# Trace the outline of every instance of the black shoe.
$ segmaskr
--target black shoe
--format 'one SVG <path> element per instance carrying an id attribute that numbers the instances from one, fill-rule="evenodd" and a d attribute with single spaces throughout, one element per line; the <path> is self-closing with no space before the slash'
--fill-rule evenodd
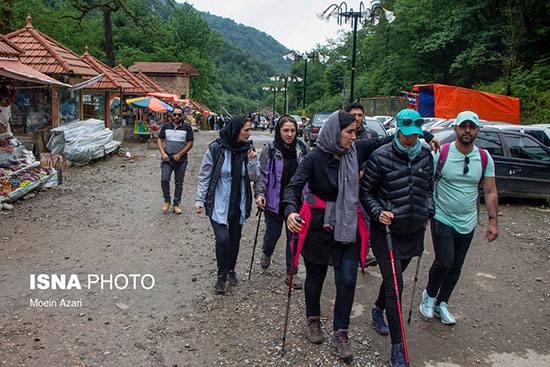
<path id="1" fill-rule="evenodd" d="M 404 345 L 402 343 L 400 344 L 392 345 L 391 350 L 391 355 L 390 366 L 393 367 L 407 367 L 407 365 L 405 359 Z"/>
<path id="2" fill-rule="evenodd" d="M 215 289 L 218 294 L 224 294 L 226 290 L 226 278 L 219 275 L 217 281 L 215 285 Z"/>
<path id="3" fill-rule="evenodd" d="M 238 284 L 238 280 L 234 271 L 229 271 L 228 276 L 228 284 L 231 286 L 236 286 Z"/>
<path id="4" fill-rule="evenodd" d="M 378 265 L 377 261 L 375 257 L 370 257 L 366 259 L 365 263 L 365 267 L 376 267 Z"/>
<path id="5" fill-rule="evenodd" d="M 388 325 L 384 319 L 384 311 L 379 309 L 375 306 L 372 310 L 372 323 L 377 332 L 381 335 L 388 335 L 389 333 L 389 329 Z"/>

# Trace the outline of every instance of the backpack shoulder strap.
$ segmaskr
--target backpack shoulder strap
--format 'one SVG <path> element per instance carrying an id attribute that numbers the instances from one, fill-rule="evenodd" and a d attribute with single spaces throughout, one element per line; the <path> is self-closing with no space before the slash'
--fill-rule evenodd
<path id="1" fill-rule="evenodd" d="M 483 149 L 478 147 L 479 152 L 482 165 L 482 173 L 481 178 L 482 180 L 485 174 L 486 168 L 488 164 L 488 157 L 487 152 Z"/>
<path id="2" fill-rule="evenodd" d="M 308 152 L 307 146 L 306 145 L 303 141 L 298 139 L 298 145 L 300 150 L 302 154 L 302 157 L 306 157 L 305 156 Z"/>
<path id="3" fill-rule="evenodd" d="M 441 149 L 437 165 L 436 173 L 436 177 L 439 178 L 441 177 L 441 172 L 448 156 L 450 145 L 450 143 L 445 143 L 441 148 Z"/>
<path id="4" fill-rule="evenodd" d="M 274 141 L 270 141 L 268 144 L 269 152 L 269 158 L 272 159 L 274 158 L 276 150 L 274 146 Z"/>

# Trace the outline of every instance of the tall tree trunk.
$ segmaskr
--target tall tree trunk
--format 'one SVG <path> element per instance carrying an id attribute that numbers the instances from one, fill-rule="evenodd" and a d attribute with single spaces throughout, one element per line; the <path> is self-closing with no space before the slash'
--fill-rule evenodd
<path id="1" fill-rule="evenodd" d="M 115 66 L 114 46 L 113 37 L 112 23 L 111 16 L 111 10 L 107 8 L 103 8 L 104 18 L 104 35 L 105 41 L 104 48 L 106 53 L 106 57 L 107 65 L 111 67 Z"/>
<path id="2" fill-rule="evenodd" d="M 3 4 L 4 9 L 3 9 L 0 21 L 0 33 L 5 34 L 9 33 L 11 30 L 12 12 L 13 0 L 4 0 L 4 6 Z"/>

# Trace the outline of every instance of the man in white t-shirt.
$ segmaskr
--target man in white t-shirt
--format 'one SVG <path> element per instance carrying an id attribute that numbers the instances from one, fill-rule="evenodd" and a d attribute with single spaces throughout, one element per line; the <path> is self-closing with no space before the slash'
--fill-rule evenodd
<path id="1" fill-rule="evenodd" d="M 458 281 L 465 258 L 474 234 L 477 220 L 478 185 L 482 182 L 489 221 L 485 237 L 489 243 L 498 237 L 498 195 L 495 180 L 495 172 L 493 158 L 485 151 L 481 151 L 473 144 L 480 131 L 479 117 L 474 112 L 464 111 L 458 115 L 453 127 L 456 134 L 456 140 L 448 146 L 447 154 L 443 164 L 439 163 L 441 152 L 434 155 L 434 172 L 436 172 L 436 182 L 434 190 L 435 214 L 430 226 L 435 254 L 435 258 L 429 272 L 428 284 L 422 294 L 422 301 L 420 305 L 420 313 L 427 318 L 433 318 L 434 314 L 445 324 L 453 325 L 457 322 L 447 308 L 448 301 Z"/>

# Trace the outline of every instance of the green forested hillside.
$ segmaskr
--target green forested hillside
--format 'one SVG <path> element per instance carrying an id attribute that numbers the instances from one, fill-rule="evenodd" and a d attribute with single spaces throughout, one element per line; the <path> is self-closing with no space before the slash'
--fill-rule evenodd
<path id="1" fill-rule="evenodd" d="M 362 27 L 358 30 L 355 98 L 395 95 L 401 90 L 410 90 L 414 84 L 442 83 L 520 97 L 522 122 L 548 122 L 550 115 L 550 3 L 546 0 L 421 0 L 413 2 L 404 0 L 385 0 L 381 5 L 395 12 L 396 20 L 390 24 L 383 18 L 379 24 Z M 109 61 L 109 54 L 127 66 L 136 61 L 174 61 L 193 62 L 201 75 L 191 80 L 191 96 L 218 111 L 222 105 L 232 113 L 249 112 L 273 105 L 273 93 L 262 91 L 262 86 L 270 85 L 269 77 L 285 66 L 277 62 L 286 49 L 264 33 L 237 24 L 230 20 L 199 13 L 190 4 L 177 4 L 172 0 L 12 0 L 11 12 L 9 2 L 3 3 L 1 25 L 6 30 L 14 30 L 24 26 L 27 13 L 31 13 L 35 27 L 82 55 L 86 43 L 91 54 L 104 61 Z M 308 62 L 307 114 L 341 108 L 343 86 L 349 91 L 352 47 L 351 29 L 341 25 L 347 32 L 341 39 L 312 50 L 329 58 L 322 63 L 317 60 Z M 291 112 L 301 112 L 303 83 L 289 85 L 289 104 Z M 289 74 L 304 77 L 304 60 L 291 64 Z M 106 12 L 111 16 L 113 43 L 106 42 L 105 26 Z M 276 93 L 276 110 L 282 112 L 282 93 Z M 97 6 L 79 20 L 82 6 Z M 215 28 L 224 29 L 224 37 Z"/>
<path id="2" fill-rule="evenodd" d="M 255 57 L 272 64 L 278 72 L 287 72 L 292 62 L 285 60 L 281 57 L 291 51 L 278 42 L 271 36 L 254 28 L 239 24 L 230 19 L 217 16 L 205 12 L 201 14 L 208 22 L 212 28 L 223 36 L 226 40 L 242 49 Z"/>

